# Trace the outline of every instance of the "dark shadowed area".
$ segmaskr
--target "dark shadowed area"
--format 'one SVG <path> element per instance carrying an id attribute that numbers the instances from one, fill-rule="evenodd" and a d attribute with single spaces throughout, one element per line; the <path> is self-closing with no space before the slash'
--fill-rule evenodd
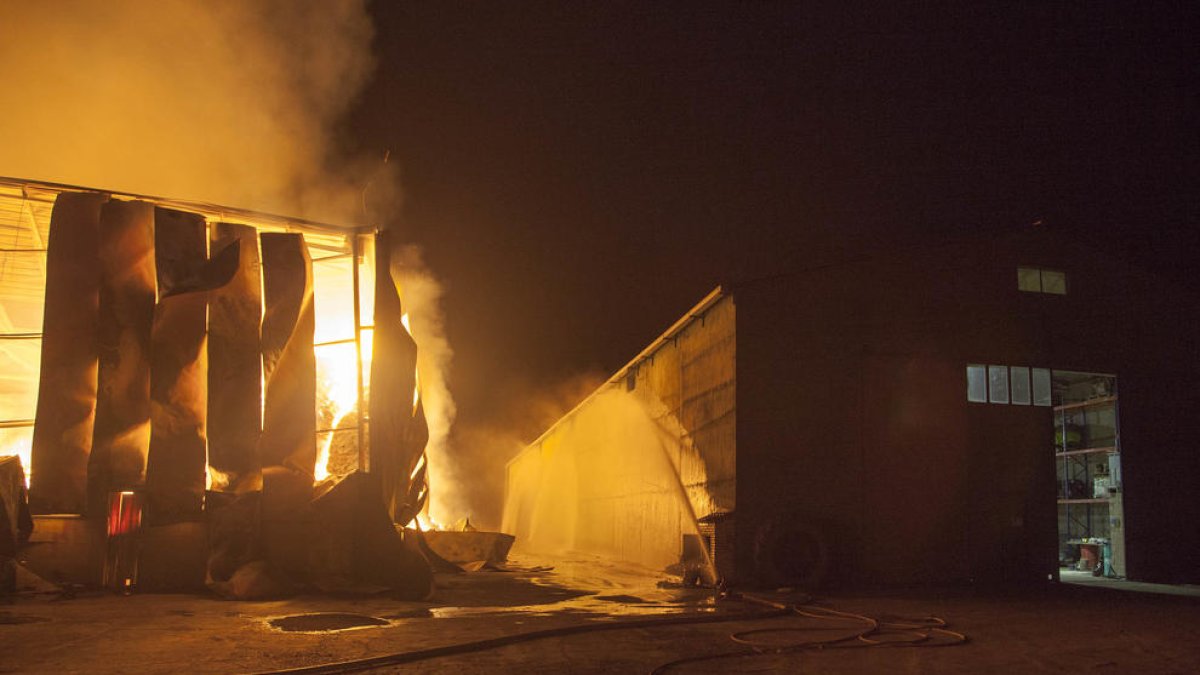
<path id="1" fill-rule="evenodd" d="M 399 222 L 445 285 L 446 327 L 456 355 L 451 379 L 462 431 L 507 424 L 514 399 L 588 369 L 610 374 L 712 287 L 727 279 L 793 268 L 848 252 L 1022 226 L 1039 220 L 1106 248 L 1116 248 L 1177 279 L 1186 279 L 1199 239 L 1192 226 L 1197 215 L 1195 8 L 1186 4 L 1054 6 L 966 3 L 849 7 L 842 3 L 375 3 L 377 73 L 344 128 L 349 147 L 400 162 L 407 199 Z"/>

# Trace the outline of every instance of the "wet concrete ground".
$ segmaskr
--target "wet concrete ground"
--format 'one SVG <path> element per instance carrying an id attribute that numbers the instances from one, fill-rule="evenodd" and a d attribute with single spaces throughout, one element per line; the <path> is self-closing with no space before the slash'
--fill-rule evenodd
<path id="1" fill-rule="evenodd" d="M 459 674 L 508 672 L 645 673 L 676 659 L 748 649 L 729 635 L 759 627 L 773 630 L 752 637 L 776 646 L 853 635 L 862 624 L 850 619 L 818 621 L 800 616 L 753 620 L 744 617 L 763 608 L 741 602 L 716 602 L 704 591 L 657 588 L 661 576 L 647 570 L 578 557 L 570 560 L 515 559 L 512 571 L 439 576 L 436 596 L 428 602 L 400 602 L 378 597 L 343 598 L 308 596 L 268 602 L 236 602 L 201 596 L 81 593 L 70 599 L 50 590 L 27 592 L 0 608 L 0 673 L 249 673 L 294 668 L 464 643 L 546 629 L 654 619 L 726 616 L 738 620 L 720 623 L 651 626 L 562 636 L 378 669 L 371 672 L 447 672 Z M 813 604 L 871 616 L 941 617 L 971 641 L 956 647 L 867 647 L 853 640 L 825 649 L 704 661 L 671 667 L 665 672 L 978 673 L 1200 673 L 1200 599 L 1060 584 L 1035 592 L 1001 594 L 964 590 L 824 593 Z M 779 602 L 800 597 L 797 593 L 760 593 Z M 890 639 L 913 640 L 911 633 L 893 632 Z M 953 642 L 934 635 L 931 642 Z"/>

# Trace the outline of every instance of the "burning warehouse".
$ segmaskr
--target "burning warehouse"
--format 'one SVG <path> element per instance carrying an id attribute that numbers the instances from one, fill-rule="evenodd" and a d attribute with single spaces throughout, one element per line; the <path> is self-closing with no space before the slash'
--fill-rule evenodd
<path id="1" fill-rule="evenodd" d="M 417 353 L 392 273 L 390 235 L 367 228 L 325 225 L 212 205 L 0 178 L 0 454 L 20 457 L 3 465 L 10 476 L 24 469 L 34 533 L 44 545 L 31 550 L 29 567 L 56 580 L 164 590 L 211 586 L 238 597 L 296 582 L 337 589 L 368 583 L 422 596 L 429 589 L 429 572 L 420 556 L 406 548 L 395 528 L 414 521 L 427 499 L 425 446 L 429 435 L 416 373 Z M 7 529 L 28 532 L 19 497 L 5 494 Z M 7 493 L 21 492 L 20 480 L 5 482 Z"/>
<path id="2" fill-rule="evenodd" d="M 837 582 L 864 584 L 1036 582 L 1058 577 L 1062 568 L 1148 581 L 1197 582 L 1200 512 L 1194 486 L 1200 472 L 1195 301 L 1156 275 L 1041 228 L 1004 236 L 888 253 L 718 288 L 507 465 L 505 529 L 531 548 L 592 550 L 652 565 L 701 564 L 706 551 L 725 578 L 785 585 Z"/>

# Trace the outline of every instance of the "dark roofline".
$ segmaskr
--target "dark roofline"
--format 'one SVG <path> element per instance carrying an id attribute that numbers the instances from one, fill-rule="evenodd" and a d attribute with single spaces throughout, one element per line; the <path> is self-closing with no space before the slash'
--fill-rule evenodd
<path id="1" fill-rule="evenodd" d="M 1065 230 L 1049 225 L 1040 222 L 1001 230 L 986 230 L 932 241 L 908 243 L 891 246 L 879 246 L 861 250 L 831 254 L 825 259 L 784 271 L 730 279 L 721 285 L 735 295 L 739 290 L 763 284 L 791 280 L 803 275 L 823 270 L 841 268 L 883 260 L 890 260 L 916 253 L 930 253 L 938 250 L 985 244 L 990 242 L 1036 236 L 1051 237 L 1067 245 L 1088 251 L 1094 255 L 1112 259 L 1151 277 L 1164 284 L 1170 283 L 1169 279 L 1159 271 L 1121 255 L 1065 235 Z"/>
<path id="2" fill-rule="evenodd" d="M 562 415 L 535 439 L 528 444 L 517 456 L 507 462 L 506 466 L 512 463 L 529 449 L 540 444 L 546 437 L 560 425 L 572 417 L 589 402 L 607 388 L 621 382 L 631 370 L 658 351 L 666 343 L 671 340 L 696 319 L 702 318 L 713 305 L 728 295 L 723 287 L 719 286 L 710 291 L 707 295 L 633 358 L 570 410 Z"/>

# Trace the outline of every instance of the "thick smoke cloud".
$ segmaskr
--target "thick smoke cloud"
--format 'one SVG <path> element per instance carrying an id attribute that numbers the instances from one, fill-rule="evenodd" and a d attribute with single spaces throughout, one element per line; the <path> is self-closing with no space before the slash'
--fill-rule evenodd
<path id="1" fill-rule="evenodd" d="M 372 21 L 362 0 L 59 0 L 5 1 L 0 7 L 0 59 L 6 78 L 0 89 L 0 175 L 219 204 L 333 223 L 378 225 L 399 220 L 399 190 L 393 163 L 384 164 L 383 157 L 347 157 L 338 150 L 337 125 L 373 74 Z M 442 292 L 413 247 L 396 254 L 406 310 L 411 317 L 419 352 L 425 404 L 430 423 L 432 474 L 435 506 L 454 499 L 448 485 L 436 486 L 445 477 L 446 442 L 455 407 L 444 382 L 451 356 L 437 303 Z"/>
<path id="2" fill-rule="evenodd" d="M 495 411 L 493 425 L 454 426 L 450 441 L 455 461 L 444 464 L 444 481 L 457 486 L 448 499 L 445 512 L 434 512 L 435 516 L 456 519 L 469 516 L 473 524 L 482 529 L 497 530 L 501 528 L 507 463 L 532 441 L 604 383 L 606 375 L 600 371 L 587 372 L 552 383 L 516 381 L 496 384 L 501 410 Z"/>
<path id="3" fill-rule="evenodd" d="M 420 248 L 412 245 L 403 247 L 394 254 L 393 275 L 399 282 L 402 304 L 409 316 L 412 335 L 418 346 L 417 365 L 420 395 L 429 428 L 429 439 L 426 448 L 429 463 L 430 499 L 430 515 L 435 519 L 459 518 L 464 510 L 464 488 L 454 476 L 462 474 L 458 467 L 458 458 L 449 449 L 449 435 L 457 410 L 446 383 L 453 353 L 445 334 L 440 302 L 443 294 L 442 286 L 424 263 Z"/>
<path id="4" fill-rule="evenodd" d="M 0 5 L 0 60 L 6 79 L 0 90 L 0 175 L 203 201 L 334 222 L 363 222 L 360 195 L 371 163 L 337 158 L 333 130 L 372 74 L 371 39 L 374 31 L 363 0 L 113 0 L 59 0 L 44 2 L 31 0 Z"/>

